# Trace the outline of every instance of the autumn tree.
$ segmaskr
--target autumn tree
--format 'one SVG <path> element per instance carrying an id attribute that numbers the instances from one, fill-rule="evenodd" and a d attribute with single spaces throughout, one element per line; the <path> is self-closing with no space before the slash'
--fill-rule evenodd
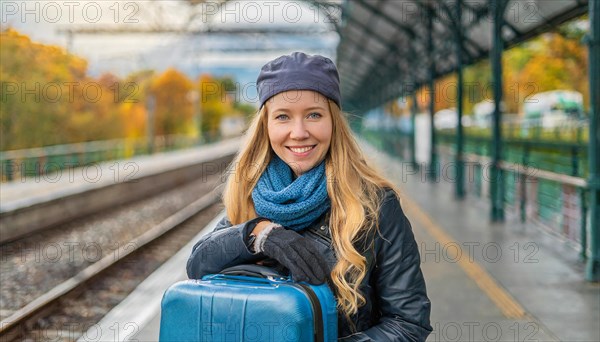
<path id="1" fill-rule="evenodd" d="M 142 70 L 130 74 L 119 84 L 119 96 L 121 103 L 119 109 L 121 120 L 124 124 L 124 138 L 142 138 L 148 133 L 148 110 L 147 105 L 150 95 L 150 91 L 155 75 L 154 70 Z"/>
<path id="2" fill-rule="evenodd" d="M 182 73 L 174 69 L 168 69 L 153 81 L 150 92 L 155 99 L 155 106 L 154 119 L 155 135 L 184 134 L 189 134 L 193 132 L 193 105 L 189 95 L 193 89 L 193 83 Z"/>
<path id="3" fill-rule="evenodd" d="M 580 20 L 576 20 L 558 27 L 553 31 L 545 34 L 507 50 L 503 55 L 503 99 L 508 113 L 519 113 L 526 98 L 536 93 L 559 89 L 575 90 L 583 94 L 585 104 L 589 95 L 587 48 L 581 39 L 585 32 L 579 29 Z M 470 112 L 473 104 L 483 100 L 493 98 L 491 69 L 488 59 L 465 69 L 465 76 L 466 84 L 474 85 L 465 96 L 465 110 Z"/>
<path id="4" fill-rule="evenodd" d="M 34 43 L 28 37 L 8 28 L 0 33 L 0 86 L 2 90 L 2 96 L 0 104 L 0 128 L 2 137 L 1 150 L 15 149 L 68 142 L 71 138 L 64 134 L 64 129 L 72 126 L 70 109 L 75 101 L 78 101 L 81 94 L 77 92 L 76 86 L 81 85 L 85 80 L 87 65 L 86 61 L 67 53 L 62 48 Z"/>
<path id="5" fill-rule="evenodd" d="M 97 80 L 87 75 L 87 62 L 83 59 L 68 53 L 60 47 L 36 43 L 11 28 L 0 32 L 0 86 L 2 90 L 2 97 L 0 101 L 0 111 L 1 149 L 6 150 L 106 139 L 119 138 L 123 136 L 123 126 L 118 114 L 119 99 L 113 95 L 112 84 L 119 81 L 115 75 L 105 74 Z"/>
<path id="6" fill-rule="evenodd" d="M 209 140 L 215 139 L 219 134 L 219 130 L 222 118 L 227 115 L 231 115 L 233 111 L 233 99 L 227 93 L 235 90 L 234 84 L 226 79 L 213 78 L 212 76 L 205 74 L 200 76 L 199 81 L 200 98 L 201 104 L 202 126 L 202 130 L 207 136 Z"/>
<path id="7" fill-rule="evenodd" d="M 587 103 L 589 93 L 587 51 L 581 41 L 569 38 L 558 33 L 549 33 L 543 35 L 534 41 L 528 43 L 521 47 L 513 49 L 504 64 L 513 65 L 511 69 L 507 70 L 507 76 L 517 88 L 505 89 L 508 94 L 515 96 L 519 103 L 523 103 L 525 98 L 535 93 L 559 89 L 577 90 L 584 95 L 584 103 Z M 520 63 L 514 63 L 515 60 L 525 61 Z M 516 112 L 519 108 L 511 108 Z"/>
<path id="8" fill-rule="evenodd" d="M 50 145 L 119 138 L 139 139 L 144 137 L 152 126 L 155 135 L 168 135 L 173 134 L 196 135 L 200 132 L 196 119 L 202 118 L 202 128 L 211 138 L 217 138 L 222 117 L 226 115 L 244 115 L 254 110 L 251 106 L 238 104 L 231 95 L 237 88 L 232 78 L 215 78 L 205 75 L 195 84 L 179 71 L 170 69 L 157 76 L 152 70 L 144 70 L 132 73 L 123 79 L 111 73 L 106 73 L 96 78 L 88 76 L 86 60 L 70 54 L 60 47 L 36 43 L 11 28 L 0 32 L 0 86 L 2 90 L 0 101 L 0 150 L 20 149 Z M 154 104 L 151 112 L 148 105 Z M 152 115 L 152 122 L 147 122 Z"/>
<path id="9" fill-rule="evenodd" d="M 539 92 L 560 89 L 574 90 L 583 94 L 586 107 L 589 99 L 588 64 L 587 48 L 583 42 L 585 31 L 580 28 L 579 19 L 555 28 L 552 32 L 546 33 L 538 37 L 507 50 L 503 54 L 503 99 L 507 113 L 519 113 L 524 102 L 527 97 Z M 493 99 L 493 81 L 490 63 L 487 59 L 464 68 L 463 112 L 467 114 L 472 112 L 474 104 L 487 99 Z M 436 80 L 435 86 L 435 111 L 456 106 L 456 75 L 452 74 Z M 428 111 L 429 101 L 429 90 L 424 86 L 417 91 L 417 97 L 419 109 Z"/>

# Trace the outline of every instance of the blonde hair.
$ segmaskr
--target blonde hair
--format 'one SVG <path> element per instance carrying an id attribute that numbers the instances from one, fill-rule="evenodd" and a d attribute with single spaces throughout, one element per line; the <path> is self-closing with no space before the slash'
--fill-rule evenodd
<path id="1" fill-rule="evenodd" d="M 326 156 L 327 191 L 331 202 L 331 208 L 329 220 L 333 245 L 338 261 L 331 273 L 338 303 L 338 308 L 350 320 L 350 315 L 355 314 L 360 306 L 364 305 L 366 300 L 360 292 L 359 287 L 367 272 L 366 258 L 357 250 L 355 244 L 367 237 L 378 225 L 378 213 L 382 198 L 382 189 L 390 188 L 398 195 L 396 187 L 384 178 L 366 162 L 364 156 L 352 134 L 346 119 L 337 105 L 333 101 L 327 100 L 332 118 L 332 135 L 330 148 Z M 233 224 L 238 224 L 256 217 L 251 195 L 253 189 L 269 162 L 273 153 L 268 137 L 266 109 L 264 105 L 256 114 L 246 134 L 247 141 L 242 147 L 233 162 L 223 195 L 223 200 L 228 217 Z"/>

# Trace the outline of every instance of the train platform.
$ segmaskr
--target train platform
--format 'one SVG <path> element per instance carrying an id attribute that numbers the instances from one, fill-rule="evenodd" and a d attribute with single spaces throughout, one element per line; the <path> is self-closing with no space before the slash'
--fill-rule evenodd
<path id="1" fill-rule="evenodd" d="M 472 197 L 459 201 L 454 198 L 452 181 L 443 176 L 437 183 L 427 182 L 426 173 L 411 170 L 408 165 L 387 156 L 363 144 L 364 149 L 382 171 L 399 186 L 403 195 L 402 206 L 412 225 L 419 248 L 429 296 L 432 303 L 431 324 L 434 330 L 428 341 L 600 341 L 600 284 L 584 282 L 583 269 L 572 255 L 577 255 L 570 248 L 538 229 L 508 220 L 503 223 L 490 223 L 487 202 Z M 107 338 L 120 340 L 157 341 L 160 321 L 160 300 L 165 289 L 174 282 L 185 278 L 185 262 L 195 241 L 190 241 L 173 259 L 158 270 L 100 323 L 100 330 L 110 334 Z M 197 237 L 213 229 L 210 223 Z"/>
<path id="2" fill-rule="evenodd" d="M 378 165 L 403 192 L 402 206 L 412 224 L 420 249 L 423 270 L 432 304 L 432 324 L 434 331 L 429 340 L 434 341 L 600 341 L 600 284 L 585 282 L 583 264 L 577 261 L 577 253 L 571 247 L 536 227 L 508 219 L 502 223 L 490 223 L 489 200 L 472 197 L 459 201 L 454 198 L 454 185 L 451 175 L 442 174 L 438 182 L 428 182 L 426 170 L 421 172 L 411 171 L 407 163 L 401 163 L 372 149 L 367 154 L 376 157 Z"/>
<path id="3" fill-rule="evenodd" d="M 239 146 L 239 137 L 214 144 L 199 146 L 194 148 L 177 151 L 173 151 L 151 155 L 136 156 L 128 159 L 95 163 L 87 166 L 58 171 L 51 174 L 25 178 L 19 181 L 2 184 L 2 191 L 0 195 L 0 212 L 6 212 L 16 210 L 72 195 L 123 182 L 132 181 L 147 176 L 180 168 L 203 161 L 216 159 L 225 150 L 227 154 Z"/>
<path id="4" fill-rule="evenodd" d="M 163 191 L 202 175 L 216 174 L 221 169 L 219 163 L 228 164 L 239 146 L 241 138 L 233 138 L 219 142 L 183 150 L 138 156 L 127 159 L 95 163 L 81 167 L 59 170 L 50 174 L 26 178 L 8 183 L 3 183 L 0 193 L 0 242 L 6 242 L 51 226 L 66 222 L 73 219 Z M 17 172 L 24 171 L 17 168 Z M 171 177 L 164 177 L 167 173 Z"/>

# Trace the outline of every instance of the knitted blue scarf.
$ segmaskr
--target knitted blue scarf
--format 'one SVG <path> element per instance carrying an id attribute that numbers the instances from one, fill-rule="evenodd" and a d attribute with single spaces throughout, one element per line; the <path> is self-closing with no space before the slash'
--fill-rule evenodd
<path id="1" fill-rule="evenodd" d="M 272 220 L 288 228 L 298 231 L 306 228 L 330 208 L 330 200 L 327 193 L 327 184 L 325 172 L 325 161 L 322 162 L 294 180 L 292 170 L 285 162 L 275 155 L 261 176 L 252 193 L 255 209 L 258 215 Z"/>

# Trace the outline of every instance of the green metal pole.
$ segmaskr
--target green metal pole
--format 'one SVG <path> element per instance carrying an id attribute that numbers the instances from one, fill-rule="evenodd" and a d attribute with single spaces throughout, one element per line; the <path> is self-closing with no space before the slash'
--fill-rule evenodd
<path id="1" fill-rule="evenodd" d="M 418 167 L 416 159 L 416 129 L 415 125 L 416 121 L 416 116 L 418 109 L 416 90 L 416 87 L 413 91 L 412 95 L 411 114 L 411 128 L 410 137 L 411 147 L 410 145 L 411 152 L 410 156 L 411 164 L 414 169 L 417 169 Z"/>
<path id="2" fill-rule="evenodd" d="M 155 149 L 155 141 L 154 137 L 155 133 L 155 120 L 154 113 L 156 105 L 156 101 L 153 95 L 149 95 L 146 102 L 147 116 L 146 130 L 147 138 L 147 154 L 153 154 Z"/>
<path id="3" fill-rule="evenodd" d="M 410 119 L 411 124 L 410 139 L 410 162 L 413 169 L 416 170 L 418 169 L 416 158 L 416 116 L 418 112 L 417 91 L 417 78 L 416 71 L 411 67 L 410 74 L 411 88 L 407 90 L 411 96 Z M 413 63 L 417 60 L 414 44 L 411 44 L 410 49 L 410 55 L 411 63 Z"/>
<path id="4" fill-rule="evenodd" d="M 527 182 L 528 180 L 526 174 L 522 174 L 519 176 L 520 184 L 520 222 L 525 224 L 527 217 L 526 209 L 527 201 Z M 522 163 L 526 168 L 529 164 L 529 150 L 530 152 L 529 144 L 525 143 L 522 158 Z"/>
<path id="5" fill-rule="evenodd" d="M 590 0 L 589 4 L 590 12 L 590 36 L 588 37 L 589 51 L 589 72 L 590 94 L 589 148 L 588 152 L 589 168 L 589 176 L 588 185 L 590 193 L 590 203 L 589 207 L 590 215 L 590 254 L 586 269 L 586 279 L 590 281 L 600 281 L 600 156 L 597 156 L 600 152 L 600 51 L 600 0 Z"/>
<path id="6" fill-rule="evenodd" d="M 5 172 L 7 181 L 9 181 L 9 182 L 13 180 L 13 166 L 14 160 L 8 159 L 5 162 Z"/>
<path id="7" fill-rule="evenodd" d="M 576 187 L 578 188 L 576 190 L 579 196 L 581 205 L 580 208 L 580 249 L 579 259 L 584 262 L 587 258 L 587 218 L 586 220 L 587 211 L 585 193 L 585 188 Z M 571 151 L 572 155 L 572 171 L 571 175 L 576 177 L 580 176 L 579 163 L 580 156 L 579 155 L 579 148 L 573 147 Z"/>
<path id="8" fill-rule="evenodd" d="M 500 130 L 501 118 L 502 84 L 502 63 L 503 41 L 501 33 L 503 24 L 504 4 L 506 0 L 490 0 L 493 19 L 493 45 L 491 53 L 491 61 L 493 77 L 495 109 L 493 115 L 493 132 L 492 147 L 491 151 L 492 159 L 490 178 L 491 219 L 493 222 L 504 221 L 503 205 L 503 201 L 501 188 L 502 184 L 502 172 L 499 166 L 502 154 L 501 145 L 501 128 Z"/>
<path id="9" fill-rule="evenodd" d="M 433 13 L 432 7 L 428 7 L 428 38 L 427 51 L 429 58 L 429 81 L 430 99 L 429 103 L 430 119 L 431 120 L 430 125 L 431 142 L 430 151 L 430 163 L 428 173 L 428 179 L 432 182 L 436 182 L 438 171 L 437 165 L 438 161 L 436 149 L 437 149 L 436 142 L 436 138 L 434 122 L 435 106 L 435 76 L 436 72 L 435 67 L 435 61 L 433 57 Z"/>
<path id="10" fill-rule="evenodd" d="M 465 198 L 464 172 L 463 151 L 463 127 L 462 123 L 463 107 L 463 72 L 462 49 L 462 0 L 457 0 L 456 5 L 456 21 L 457 25 L 455 28 L 455 43 L 457 63 L 457 124 L 456 147 L 456 156 L 455 160 L 456 168 L 456 175 L 455 196 L 459 199 Z"/>
<path id="11" fill-rule="evenodd" d="M 588 245 L 587 238 L 587 214 L 588 210 L 587 205 L 586 189 L 580 187 L 578 190 L 581 206 L 580 210 L 581 216 L 580 231 L 580 248 L 581 248 L 579 256 L 580 261 L 587 261 L 587 249 Z"/>

